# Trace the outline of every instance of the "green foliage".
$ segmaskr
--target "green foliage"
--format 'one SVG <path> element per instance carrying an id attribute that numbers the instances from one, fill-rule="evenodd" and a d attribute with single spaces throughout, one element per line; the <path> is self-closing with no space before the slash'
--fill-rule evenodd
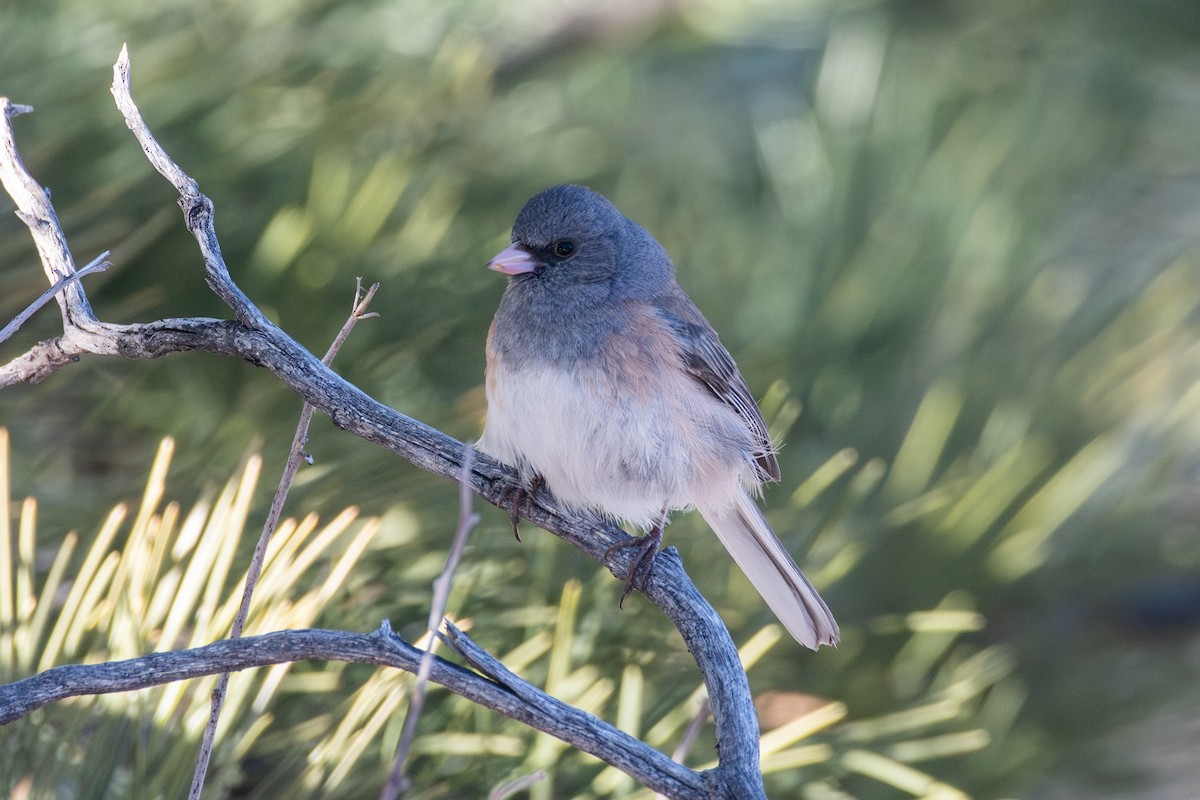
<path id="1" fill-rule="evenodd" d="M 218 494 L 187 511 L 163 499 L 173 443 L 164 440 L 136 511 L 116 505 L 75 570 L 69 570 L 79 536 L 67 534 L 40 586 L 36 587 L 36 500 L 24 500 L 15 537 L 6 516 L 0 529 L 0 679 L 11 680 L 64 663 L 110 660 L 207 643 L 225 636 L 241 596 L 234 563 L 261 466 L 255 457 Z M 980 699 L 1010 674 L 1011 662 L 994 648 L 965 656 L 956 639 L 983 626 L 978 614 L 962 611 L 953 597 L 934 611 L 881 623 L 881 630 L 907 636 L 894 667 L 907 678 L 910 708 L 845 724 L 847 705 L 815 698 L 777 697 L 763 705 L 763 715 L 779 715 L 772 705 L 806 708 L 762 737 L 763 768 L 770 774 L 821 765 L 827 773 L 836 766 L 898 788 L 938 787 L 949 796 L 966 796 L 905 764 L 979 750 L 992 740 L 988 730 L 963 726 L 976 718 Z M 370 795 L 380 776 L 359 766 L 385 757 L 394 747 L 411 678 L 395 669 L 377 669 L 353 688 L 335 664 L 279 664 L 235 679 L 230 686 L 210 787 L 272 797 L 287 785 L 289 795 L 331 798 Z M 72 699 L 15 724 L 4 751 L 8 793 L 37 798 L 56 796 L 173 796 L 185 782 L 208 714 L 213 678 L 124 693 Z M 702 686 L 663 702 L 648 697 L 646 675 L 636 661 L 625 662 L 618 681 L 603 675 L 597 644 L 582 632 L 583 584 L 569 581 L 553 615 L 502 658 L 511 669 L 540 673 L 547 692 L 598 715 L 615 709 L 618 726 L 660 748 L 680 739 L 701 706 Z M 435 712 L 414 752 L 443 764 L 495 762 L 484 774 L 512 778 L 543 769 L 553 777 L 534 786 L 529 796 L 548 798 L 565 781 L 575 796 L 649 796 L 627 778 L 548 736 L 530 732 L 454 698 Z M 315 516 L 282 523 L 273 540 L 246 634 L 311 625 L 346 592 L 346 579 L 380 528 L 377 520 L 355 524 L 356 511 L 348 510 L 321 529 Z M 784 639 L 779 625 L 768 625 L 751 637 L 741 654 L 751 670 Z M 276 707 L 302 692 L 310 719 L 285 727 L 277 723 Z M 8 506 L 7 432 L 0 427 L 0 499 Z M 274 759 L 266 775 L 246 776 L 240 759 Z M 459 774 L 454 794 L 479 781 Z M 812 793 L 831 784 L 809 780 Z M 701 752 L 696 768 L 712 766 Z"/>
<path id="2" fill-rule="evenodd" d="M 62 664 L 128 659 L 151 652 L 195 647 L 226 637 L 241 599 L 245 571 L 235 563 L 262 462 L 252 457 L 215 497 L 204 498 L 188 511 L 165 499 L 165 485 L 174 443 L 163 442 L 136 510 L 122 504 L 112 509 L 76 564 L 74 557 L 79 536 L 71 531 L 63 539 L 40 586 L 36 585 L 37 531 L 35 499 L 24 500 L 15 537 L 7 514 L 0 518 L 0 679 L 8 682 Z M 0 756 L 6 797 L 175 797 L 189 782 L 216 678 L 211 678 L 126 693 L 77 698 L 35 712 L 29 719 L 9 727 Z M 357 510 L 349 509 L 320 528 L 316 516 L 282 522 L 276 533 L 246 629 L 247 635 L 285 628 L 311 627 L 321 612 L 344 593 L 344 582 L 378 529 L 377 521 L 356 522 Z M 210 787 L 228 787 L 240 777 L 239 762 L 273 721 L 272 706 L 278 695 L 304 690 L 320 697 L 336 687 L 337 667 L 280 664 L 231 681 L 219 735 Z M 8 431 L 0 429 L 0 503 L 8 508 Z"/>
<path id="3" fill-rule="evenodd" d="M 240 600 L 240 580 L 234 565 L 261 465 L 255 457 L 215 496 L 186 511 L 164 498 L 173 442 L 162 444 L 136 512 L 121 504 L 111 511 L 76 568 L 70 569 L 79 536 L 67 534 L 39 588 L 36 584 L 36 501 L 24 500 L 15 538 L 6 517 L 0 524 L 0 677 L 8 681 L 61 664 L 130 658 L 148 652 L 197 646 L 224 637 Z M 802 767 L 857 773 L 895 788 L 938 787 L 950 797 L 966 796 L 907 764 L 977 751 L 991 742 L 991 733 L 975 724 L 981 699 L 1007 678 L 1013 666 L 1001 651 L 961 648 L 957 638 L 982 626 L 980 615 L 953 609 L 962 602 L 951 597 L 937 610 L 879 623 L 881 629 L 908 639 L 892 668 L 907 681 L 907 709 L 847 723 L 844 703 L 777 693 L 764 701 L 763 715 L 787 720 L 762 737 L 764 771 L 787 775 Z M 359 684 L 343 665 L 281 664 L 232 680 L 209 786 L 215 791 L 261 796 L 332 797 L 367 796 L 379 780 L 376 770 L 362 770 L 362 761 L 384 767 L 398 736 L 411 676 L 395 670 L 374 670 Z M 79 698 L 49 707 L 16 724 L 3 752 L 8 793 L 25 797 L 175 797 L 188 780 L 215 679 L 204 679 L 123 694 Z M 511 669 L 538 674 L 550 694 L 598 715 L 614 711 L 617 725 L 657 747 L 669 749 L 700 710 L 704 691 L 699 685 L 661 697 L 650 694 L 644 666 L 626 659 L 616 680 L 604 674 L 606 644 L 588 633 L 586 608 L 612 602 L 612 587 L 602 583 L 592 592 L 568 580 L 553 616 L 544 617 L 503 660 Z M 552 777 L 533 786 L 530 797 L 547 798 L 565 784 L 576 797 L 651 797 L 626 777 L 551 737 L 526 730 L 453 697 L 435 708 L 414 750 L 435 773 L 454 775 L 454 789 L 425 796 L 455 796 L 473 779 L 456 771 L 483 758 L 496 765 L 479 775 L 508 780 L 542 769 Z M 352 508 L 321 528 L 315 516 L 283 522 L 273 538 L 246 634 L 309 626 L 346 594 L 346 580 L 380 528 L 377 519 L 358 524 Z M 751 671 L 786 639 L 773 623 L 755 633 L 742 649 L 742 661 Z M 276 709 L 298 694 L 310 719 L 281 726 Z M 7 505 L 7 431 L 0 429 L 0 499 Z M 834 790 L 826 778 L 808 781 L 810 791 Z M 698 768 L 710 767 L 707 748 L 691 758 Z M 266 774 L 252 776 L 257 758 L 267 761 Z"/>
<path id="4" fill-rule="evenodd" d="M 181 230 L 169 188 L 152 174 L 112 108 L 106 89 L 119 43 L 131 42 L 135 95 L 157 136 L 214 199 L 226 257 L 247 293 L 316 350 L 343 320 L 355 274 L 382 281 L 378 321 L 359 327 L 340 358 L 347 377 L 387 403 L 468 440 L 480 430 L 483 337 L 501 285 L 482 270 L 526 196 L 555 181 L 588 182 L 657 234 L 757 391 L 782 450 L 784 482 L 765 497 L 770 519 L 840 615 L 846 643 L 816 657 L 770 641 L 769 615 L 697 520 L 680 516 L 667 536 L 741 641 L 759 648 L 750 678 L 762 701 L 770 792 L 812 798 L 926 795 L 1012 796 L 1075 758 L 1073 781 L 1107 776 L 1089 754 L 1117 724 L 1193 694 L 1195 676 L 1165 642 L 1130 638 L 1123 593 L 1139 579 L 1194 574 L 1200 560 L 1188 498 L 1197 465 L 1199 251 L 1191 224 L 1200 205 L 1196 54 L 1200 20 L 1189 2 L 1121 3 L 692 2 L 634 19 L 558 4 L 323 0 L 264 4 L 65 0 L 0 5 L 0 91 L 39 110 L 16 121 L 23 157 L 50 188 L 80 260 L 111 247 L 116 267 L 86 284 L 106 320 L 224 313 L 202 285 L 195 247 Z M 179 486 L 202 485 L 234 472 L 250 440 L 282 453 L 297 403 L 270 378 L 241 365 L 187 355 L 153 364 L 94 359 L 0 398 L 19 458 L 16 479 L 39 496 L 43 530 L 86 528 L 79 509 L 107 507 L 141 476 L 143 456 L 163 434 L 176 437 Z M 451 606 L 508 665 L 671 749 L 696 706 L 690 661 L 668 627 L 634 597 L 615 615 L 616 583 L 551 538 L 532 532 L 517 546 L 498 513 L 475 535 Z M 383 524 L 349 578 L 354 600 L 329 609 L 330 624 L 369 630 L 385 616 L 417 636 L 455 512 L 454 491 L 357 442 L 318 427 L 294 498 L 303 512 L 360 504 Z M 270 702 L 272 722 L 223 762 L 249 794 L 288 781 L 315 796 L 373 796 L 399 732 L 404 679 L 348 669 Z M 414 765 L 423 797 L 475 796 L 540 766 L 552 774 L 538 796 L 620 796 L 637 791 L 592 761 L 435 692 Z M 57 542 L 38 563 L 17 547 L 8 619 L 49 637 L 55 617 L 30 587 L 70 584 L 71 547 L 109 552 L 96 535 Z M 29 241 L 16 219 L 0 217 L 0 317 L 7 318 L 42 289 Z M 0 352 L 4 358 L 55 330 L 51 313 Z M 157 646 L 153 625 L 104 647 Z M 153 763 L 132 733 L 113 734 L 137 763 Z M 10 637 L 6 658 L 40 658 Z M 702 764 L 713 752 L 702 737 L 688 763 Z"/>

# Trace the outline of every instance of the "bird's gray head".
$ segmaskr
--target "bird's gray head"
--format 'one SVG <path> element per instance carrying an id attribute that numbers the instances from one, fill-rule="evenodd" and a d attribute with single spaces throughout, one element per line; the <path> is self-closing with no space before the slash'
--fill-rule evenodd
<path id="1" fill-rule="evenodd" d="M 618 287 L 631 296 L 647 290 L 672 276 L 671 263 L 664 250 L 643 228 L 626 218 L 603 196 L 587 188 L 573 185 L 560 185 L 542 191 L 529 200 L 518 215 L 512 230 L 511 245 L 489 262 L 488 267 L 512 276 L 514 284 L 536 283 L 551 292 L 589 285 L 608 284 L 610 289 Z"/>

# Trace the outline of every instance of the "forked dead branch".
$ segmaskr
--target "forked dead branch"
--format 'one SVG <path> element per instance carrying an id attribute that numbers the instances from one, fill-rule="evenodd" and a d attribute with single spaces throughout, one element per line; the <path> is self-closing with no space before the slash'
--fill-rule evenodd
<path id="1" fill-rule="evenodd" d="M 0 368 L 0 387 L 21 382 L 39 382 L 87 354 L 147 360 L 190 350 L 235 357 L 273 372 L 286 386 L 329 417 L 340 428 L 390 450 L 424 470 L 465 484 L 487 502 L 506 509 L 515 475 L 505 466 L 479 453 L 462 468 L 469 446 L 383 405 L 346 381 L 268 320 L 235 283 L 220 251 L 212 203 L 154 139 L 130 93 L 130 61 L 124 47 L 114 68 L 113 98 L 152 166 L 177 189 L 185 224 L 200 248 L 207 285 L 230 307 L 234 319 L 178 318 L 121 326 L 96 319 L 80 280 L 68 281 L 56 295 L 63 321 L 63 335 L 37 343 Z M 671 619 L 695 659 L 708 692 L 717 734 L 719 766 L 698 774 L 594 716 L 561 703 L 510 672 L 458 630 L 451 628 L 447 642 L 468 667 L 433 657 L 429 678 L 470 700 L 554 736 L 617 767 L 650 788 L 674 798 L 752 798 L 764 796 L 759 760 L 758 727 L 746 675 L 724 623 L 687 577 L 675 552 L 669 548 L 657 557 L 643 593 Z M 384 665 L 417 672 L 422 652 L 395 635 L 386 624 L 376 633 L 297 630 L 223 641 L 193 650 L 157 653 L 130 661 L 58 667 L 0 688 L 0 723 L 10 723 L 37 708 L 76 695 L 123 692 L 183 679 L 295 660 L 323 659 Z M 0 97 L 0 179 L 30 230 L 50 285 L 76 272 L 71 252 L 48 195 L 24 167 L 16 149 L 12 118 L 31 110 Z M 632 556 L 627 548 L 608 549 L 628 534 L 598 517 L 564 511 L 543 491 L 532 505 L 521 504 L 530 520 L 588 554 L 618 577 L 627 574 Z"/>

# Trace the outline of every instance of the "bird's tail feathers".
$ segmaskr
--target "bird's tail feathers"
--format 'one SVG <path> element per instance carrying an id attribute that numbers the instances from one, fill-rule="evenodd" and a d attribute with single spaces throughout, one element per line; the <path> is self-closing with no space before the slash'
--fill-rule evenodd
<path id="1" fill-rule="evenodd" d="M 821 645 L 836 645 L 840 635 L 839 628 L 830 610 L 817 591 L 805 577 L 781 542 L 772 531 L 761 511 L 748 494 L 740 491 L 733 507 L 717 510 L 700 508 L 700 512 L 733 558 L 778 618 L 797 641 L 815 651 Z"/>

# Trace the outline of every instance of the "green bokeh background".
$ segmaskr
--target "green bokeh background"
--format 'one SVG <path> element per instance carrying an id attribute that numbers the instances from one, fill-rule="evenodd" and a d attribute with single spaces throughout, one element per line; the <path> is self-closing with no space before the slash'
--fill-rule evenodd
<path id="1" fill-rule="evenodd" d="M 22 158 L 52 196 L 79 263 L 111 249 L 114 268 L 85 282 L 98 316 L 112 322 L 227 314 L 203 283 L 198 252 L 181 224 L 171 188 L 151 170 L 110 102 L 111 66 L 123 41 L 132 51 L 134 95 L 157 138 L 214 201 L 225 259 L 246 293 L 303 344 L 321 353 L 348 313 L 355 275 L 380 283 L 375 319 L 358 326 L 335 365 L 345 377 L 394 408 L 469 441 L 482 429 L 483 339 L 503 281 L 484 269 L 526 197 L 551 183 L 579 182 L 601 191 L 656 235 L 675 259 L 681 282 L 719 331 L 783 438 L 783 482 L 764 498 L 780 535 L 812 570 L 847 634 L 841 649 L 813 656 L 781 643 L 753 673 L 755 691 L 805 692 L 846 702 L 853 720 L 903 708 L 929 688 L 894 620 L 936 606 L 979 610 L 988 625 L 962 638 L 966 650 L 998 646 L 1015 666 L 981 725 L 992 734 L 987 748 L 920 766 L 977 797 L 1184 797 L 1200 776 L 1186 754 L 1200 744 L 1200 568 L 1196 483 L 1200 437 L 1200 9 L 1193 1 L 851 1 L 463 2 L 288 0 L 277 2 L 6 1 L 0 7 L 0 93 L 37 110 L 15 121 Z M 300 403 L 269 374 L 232 361 L 190 353 L 151 363 L 89 358 L 39 384 L 0 391 L 0 421 L 12 434 L 14 496 L 37 495 L 46 547 L 70 528 L 90 532 L 113 502 L 136 496 L 160 437 L 178 440 L 168 491 L 185 502 L 225 480 L 253 447 L 281 466 Z M 384 615 L 412 635 L 423 625 L 429 582 L 455 525 L 456 490 L 317 420 L 291 514 L 356 505 L 393 521 L 362 566 L 360 601 L 340 604 L 325 625 L 370 630 Z M 474 577 L 460 601 L 486 647 L 514 646 L 528 630 L 503 614 L 549 615 L 567 577 L 580 578 L 605 674 L 636 660 L 665 695 L 695 679 L 668 626 L 640 601 L 614 615 L 617 584 L 564 545 L 539 532 L 513 543 L 503 514 L 488 508 L 466 559 Z M 740 641 L 771 619 L 697 520 L 681 516 L 668 536 Z M 0 320 L 7 320 L 44 289 L 33 246 L 5 196 L 0 204 Z M 770 777 L 773 797 L 902 796 L 843 773 L 833 763 Z M 430 797 L 480 796 L 507 773 L 502 759 L 463 766 L 428 755 L 418 768 Z M 5 360 L 58 330 L 50 308 L 0 348 Z M 842 471 L 814 498 L 796 489 L 832 458 Z M 387 766 L 382 757 L 362 768 L 360 796 L 373 796 Z M 559 797 L 587 791 L 584 768 L 558 785 Z M 292 716 L 328 712 L 292 699 Z"/>

